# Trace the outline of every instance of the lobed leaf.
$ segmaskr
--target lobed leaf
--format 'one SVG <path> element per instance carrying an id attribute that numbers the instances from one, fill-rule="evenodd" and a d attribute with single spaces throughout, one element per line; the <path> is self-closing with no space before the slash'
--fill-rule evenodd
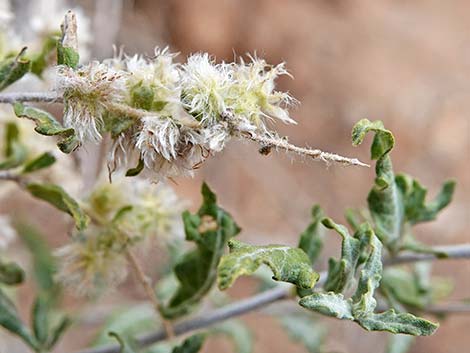
<path id="1" fill-rule="evenodd" d="M 352 311 L 352 301 L 344 299 L 343 295 L 332 292 L 327 293 L 313 293 L 312 295 L 306 296 L 300 299 L 299 303 L 301 306 L 310 310 L 315 311 L 328 316 L 333 317 L 340 319 L 355 320 Z"/>
<path id="2" fill-rule="evenodd" d="M 216 270 L 225 248 L 227 241 L 239 233 L 240 229 L 229 213 L 218 206 L 216 196 L 204 182 L 202 188 L 203 202 L 197 214 L 192 215 L 187 211 L 183 213 L 183 219 L 187 241 L 193 241 L 196 245 L 195 249 L 185 254 L 175 265 L 174 271 L 179 282 L 179 286 L 167 305 L 162 308 L 162 315 L 171 318 L 180 316 L 189 312 L 195 304 L 199 302 L 211 288 L 216 279 L 217 274 Z"/>
<path id="3" fill-rule="evenodd" d="M 325 290 L 339 293 L 346 289 L 350 285 L 354 277 L 355 271 L 360 255 L 360 241 L 354 237 L 351 237 L 346 227 L 337 224 L 328 218 L 324 218 L 322 222 L 324 226 L 330 229 L 334 229 L 342 238 L 341 260 L 336 260 L 332 258 L 329 261 L 328 276 L 324 286 Z"/>
<path id="4" fill-rule="evenodd" d="M 444 183 L 440 191 L 434 200 L 428 203 L 425 202 L 427 191 L 417 180 L 405 174 L 396 175 L 395 181 L 402 195 L 403 199 L 406 221 L 412 224 L 434 220 L 439 212 L 451 202 L 456 185 L 455 181 L 448 181 Z"/>
<path id="5" fill-rule="evenodd" d="M 431 322 L 422 318 L 420 318 L 408 313 L 396 313 L 393 308 L 381 313 L 369 313 L 366 315 L 357 317 L 356 320 L 363 328 L 369 331 L 387 331 L 396 334 L 401 333 L 416 336 L 427 336 L 433 334 L 439 325 Z"/>
<path id="6" fill-rule="evenodd" d="M 375 290 L 379 287 L 382 276 L 382 245 L 370 226 L 366 223 L 360 226 L 354 237 L 358 242 L 356 249 L 358 255 L 353 258 L 359 259 L 351 270 L 353 272 L 356 266 L 362 265 L 356 289 L 352 297 L 346 300 L 342 294 L 332 292 L 326 293 L 314 293 L 301 299 L 299 304 L 306 308 L 329 316 L 356 321 L 359 325 L 368 330 L 388 331 L 394 333 L 402 333 L 414 335 L 430 335 L 437 329 L 438 325 L 421 318 L 405 313 L 395 313 L 393 309 L 380 313 L 374 313 L 377 303 L 374 297 Z M 325 219 L 324 224 L 338 231 L 343 237 L 343 245 L 350 237 L 345 227 L 336 224 L 329 219 Z"/>
<path id="7" fill-rule="evenodd" d="M 313 271 L 308 257 L 302 249 L 279 245 L 257 246 L 248 245 L 235 240 L 229 240 L 230 254 L 224 255 L 221 260 L 218 269 L 218 285 L 221 290 L 229 288 L 238 277 L 242 275 L 249 275 L 256 271 L 263 264 L 267 265 L 272 271 L 274 280 L 292 283 L 301 288 L 308 289 L 312 288 L 320 276 Z"/>
<path id="8" fill-rule="evenodd" d="M 43 200 L 49 203 L 58 209 L 69 214 L 74 218 L 76 227 L 79 231 L 85 229 L 89 221 L 88 217 L 81 209 L 77 202 L 69 195 L 68 195 L 64 189 L 57 185 L 51 184 L 28 183 L 25 188 L 35 197 Z"/>

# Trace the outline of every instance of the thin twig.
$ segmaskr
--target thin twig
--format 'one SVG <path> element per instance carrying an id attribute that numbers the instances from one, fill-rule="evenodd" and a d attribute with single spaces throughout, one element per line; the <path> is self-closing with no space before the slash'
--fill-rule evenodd
<path id="1" fill-rule="evenodd" d="M 435 252 L 447 254 L 445 258 L 451 259 L 455 259 L 470 258 L 470 242 L 465 244 L 452 245 L 444 246 L 436 246 L 432 248 Z M 404 252 L 399 256 L 389 259 L 384 260 L 384 265 L 393 265 L 412 262 L 421 261 L 434 260 L 439 256 L 431 253 L 421 254 Z"/>
<path id="2" fill-rule="evenodd" d="M 126 256 L 129 262 L 135 273 L 138 280 L 144 289 L 148 298 L 151 302 L 154 307 L 155 311 L 162 323 L 164 328 L 163 335 L 164 333 L 164 338 L 173 338 L 175 334 L 172 325 L 169 321 L 162 317 L 160 310 L 160 303 L 153 288 L 152 287 L 151 282 L 147 275 L 144 272 L 135 256 L 129 248 L 126 248 Z"/>
<path id="3" fill-rule="evenodd" d="M 180 322 L 173 327 L 175 335 L 180 335 L 210 326 L 216 323 L 259 309 L 275 302 L 290 298 L 292 288 L 279 287 L 266 291 L 246 299 L 240 300 L 210 312 L 201 314 L 191 319 Z M 448 258 L 442 258 L 418 255 L 413 256 L 405 254 L 397 256 L 393 261 L 385 261 L 387 266 L 420 261 L 470 258 L 470 244 L 457 245 L 436 247 L 436 250 L 447 252 Z M 166 332 L 163 330 L 141 336 L 136 340 L 140 347 L 144 347 L 166 339 Z M 116 345 L 105 346 L 83 350 L 76 353 L 115 353 L 119 352 L 120 347 Z M 444 306 L 436 305 L 430 307 L 429 312 L 435 314 L 443 313 Z M 320 279 L 316 286 L 321 286 L 325 283 L 327 275 L 326 271 L 320 273 Z M 449 312 L 454 309 L 449 308 Z"/>
<path id="4" fill-rule="evenodd" d="M 366 164 L 355 158 L 351 158 L 328 152 L 325 152 L 319 149 L 312 149 L 301 147 L 291 144 L 284 139 L 280 138 L 275 138 L 264 136 L 251 132 L 243 132 L 241 131 L 239 135 L 244 138 L 257 142 L 264 148 L 271 148 L 280 149 L 309 157 L 315 160 L 320 160 L 330 164 L 331 162 L 346 165 L 352 165 L 366 167 L 370 167 L 370 165 Z"/>
<path id="5" fill-rule="evenodd" d="M 0 93 L 0 103 L 8 103 L 12 104 L 16 102 L 35 102 L 56 103 L 60 103 L 63 101 L 62 97 L 58 95 L 54 92 L 13 92 L 9 93 Z"/>

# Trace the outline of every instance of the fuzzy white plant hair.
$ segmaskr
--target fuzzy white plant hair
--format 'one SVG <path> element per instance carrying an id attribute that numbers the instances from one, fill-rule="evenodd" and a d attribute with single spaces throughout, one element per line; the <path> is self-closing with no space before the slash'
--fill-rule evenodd
<path id="1" fill-rule="evenodd" d="M 79 140 L 82 142 L 88 141 L 97 142 L 101 140 L 101 132 L 103 125 L 103 114 L 107 112 L 107 103 L 119 103 L 123 101 L 126 93 L 125 78 L 127 74 L 125 72 L 115 70 L 107 65 L 96 62 L 93 62 L 76 70 L 69 67 L 63 66 L 58 67 L 56 83 L 56 91 L 62 94 L 64 98 L 64 122 L 65 126 L 74 128 Z"/>
<path id="2" fill-rule="evenodd" d="M 201 130 L 187 127 L 180 125 L 171 118 L 163 117 L 151 116 L 143 118 L 143 125 L 136 138 L 136 147 L 140 152 L 140 154 L 146 168 L 152 171 L 157 175 L 157 179 L 182 175 L 191 175 L 193 171 L 210 153 L 206 147 L 205 135 Z"/>
<path id="3" fill-rule="evenodd" d="M 95 296 L 99 291 L 112 289 L 124 281 L 127 276 L 127 263 L 123 255 L 107 247 L 102 247 L 98 230 L 91 227 L 86 237 L 76 238 L 70 243 L 56 250 L 54 254 L 58 261 L 58 271 L 55 276 L 56 280 L 63 284 L 78 296 Z"/>
<path id="4" fill-rule="evenodd" d="M 180 130 L 174 121 L 170 118 L 154 116 L 149 116 L 142 119 L 142 128 L 137 137 L 136 146 L 141 152 L 145 165 L 152 165 L 161 155 L 166 161 L 171 161 L 177 158 L 177 151 L 180 138 Z"/>
<path id="5" fill-rule="evenodd" d="M 220 116 L 227 108 L 226 103 L 230 88 L 233 84 L 232 64 L 223 63 L 216 64 L 213 58 L 206 53 L 198 53 L 189 57 L 186 63 L 182 65 L 181 80 L 181 97 L 184 108 L 191 114 L 204 124 L 212 124 L 218 121 Z"/>
<path id="6" fill-rule="evenodd" d="M 241 57 L 240 64 L 234 66 L 234 71 L 233 75 L 235 83 L 232 87 L 230 98 L 230 106 L 232 111 L 237 115 L 245 118 L 257 126 L 265 130 L 265 119 L 275 118 L 287 123 L 295 124 L 296 123 L 289 115 L 287 108 L 297 101 L 286 92 L 275 91 L 275 80 L 282 75 L 290 75 L 285 68 L 285 63 L 281 63 L 275 66 L 268 65 L 265 60 L 257 58 L 256 56 L 249 56 L 251 62 L 245 62 Z"/>

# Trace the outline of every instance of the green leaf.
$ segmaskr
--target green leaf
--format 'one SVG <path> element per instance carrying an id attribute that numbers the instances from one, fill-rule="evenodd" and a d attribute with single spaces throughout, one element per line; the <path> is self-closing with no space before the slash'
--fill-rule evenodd
<path id="1" fill-rule="evenodd" d="M 306 253 L 309 258 L 312 265 L 315 263 L 318 258 L 323 247 L 323 239 L 324 235 L 323 228 L 321 225 L 321 221 L 324 216 L 322 209 L 319 205 L 314 205 L 311 212 L 312 216 L 311 222 L 305 231 L 301 234 L 298 247 Z"/>
<path id="2" fill-rule="evenodd" d="M 115 139 L 121 134 L 127 130 L 136 123 L 136 119 L 129 117 L 112 113 L 107 111 L 103 118 L 105 131 L 110 132 L 112 138 Z"/>
<path id="3" fill-rule="evenodd" d="M 60 42 L 58 42 L 57 47 L 57 61 L 58 65 L 63 65 L 76 69 L 78 65 L 79 61 L 79 54 L 73 48 L 67 47 L 63 47 Z"/>
<path id="4" fill-rule="evenodd" d="M 352 301 L 344 299 L 343 295 L 332 292 L 326 293 L 313 293 L 312 295 L 306 296 L 300 299 L 299 303 L 301 306 L 310 310 L 315 311 L 328 316 L 337 318 L 342 319 L 354 320 L 352 309 Z"/>
<path id="5" fill-rule="evenodd" d="M 46 168 L 50 166 L 56 162 L 56 158 L 50 153 L 49 152 L 45 152 L 38 157 L 27 163 L 25 165 L 23 168 L 22 173 L 25 174 L 30 173 Z"/>
<path id="6" fill-rule="evenodd" d="M 233 341 L 235 348 L 235 353 L 251 353 L 253 350 L 253 338 L 250 330 L 241 321 L 237 320 L 230 320 L 217 325 L 212 329 L 212 333 L 226 335 Z"/>
<path id="7" fill-rule="evenodd" d="M 78 45 L 77 34 L 77 27 L 76 18 L 74 14 L 69 10 L 65 15 L 63 23 L 61 25 L 61 30 L 62 34 L 60 39 L 57 43 L 57 65 L 64 65 L 74 69 L 76 69 L 78 65 L 79 61 Z"/>
<path id="8" fill-rule="evenodd" d="M 434 220 L 439 212 L 444 208 L 452 201 L 452 197 L 455 189 L 456 181 L 448 181 L 444 183 L 439 193 L 434 200 L 428 203 L 425 202 L 427 191 L 419 182 L 408 175 L 404 174 L 401 174 L 396 176 L 395 180 L 398 187 L 401 192 L 403 199 L 405 211 L 406 221 L 412 224 Z"/>
<path id="9" fill-rule="evenodd" d="M 52 35 L 45 38 L 42 46 L 41 51 L 35 54 L 31 58 L 31 72 L 35 74 L 41 78 L 43 72 L 47 67 L 49 58 L 56 48 L 58 39 L 56 35 Z"/>
<path id="10" fill-rule="evenodd" d="M 0 325 L 14 334 L 18 336 L 28 345 L 35 350 L 38 350 L 38 344 L 36 340 L 27 327 L 23 323 L 19 317 L 13 304 L 5 294 L 0 290 Z"/>
<path id="11" fill-rule="evenodd" d="M 202 347 L 205 340 L 206 336 L 205 334 L 195 334 L 184 340 L 182 344 L 178 346 L 173 349 L 172 353 L 195 353 L 199 352 Z"/>
<path id="12" fill-rule="evenodd" d="M 139 158 L 139 160 L 137 166 L 126 171 L 125 175 L 126 177 L 130 177 L 137 176 L 144 168 L 144 162 L 142 158 Z"/>
<path id="13" fill-rule="evenodd" d="M 221 260 L 218 269 L 218 285 L 221 290 L 229 288 L 239 276 L 252 274 L 263 264 L 267 265 L 272 271 L 274 280 L 292 283 L 301 288 L 308 289 L 312 288 L 320 276 L 313 271 L 308 257 L 302 249 L 279 245 L 257 246 L 248 245 L 232 239 L 228 243 L 230 250 L 230 254 L 224 255 Z"/>
<path id="14" fill-rule="evenodd" d="M 37 340 L 41 346 L 45 345 L 48 339 L 49 329 L 49 304 L 45 297 L 42 296 L 38 296 L 35 301 L 33 305 L 32 316 L 32 322 L 33 332 Z"/>
<path id="15" fill-rule="evenodd" d="M 12 57 L 5 59 L 0 62 L 0 91 L 4 89 L 18 80 L 24 76 L 30 70 L 31 64 L 30 60 L 25 57 L 26 47 L 24 47 L 16 57 Z"/>
<path id="16" fill-rule="evenodd" d="M 45 201 L 56 207 L 56 208 L 69 214 L 74 218 L 77 230 L 81 230 L 85 229 L 89 221 L 88 217 L 81 209 L 76 201 L 70 196 L 58 185 L 50 184 L 28 183 L 25 188 L 35 197 Z"/>
<path id="17" fill-rule="evenodd" d="M 300 343 L 306 348 L 309 353 L 318 353 L 322 352 L 321 348 L 326 337 L 327 329 L 322 325 L 311 315 L 302 315 L 297 313 L 285 316 L 285 315 L 279 317 L 284 328 L 293 342 Z"/>
<path id="18" fill-rule="evenodd" d="M 80 147 L 81 143 L 78 139 L 78 138 L 75 134 L 65 137 L 58 141 L 57 145 L 60 150 L 61 151 L 66 154 L 69 154 L 74 151 L 78 148 Z"/>
<path id="19" fill-rule="evenodd" d="M 332 258 L 329 261 L 328 276 L 324 286 L 325 290 L 340 293 L 350 286 L 355 273 L 355 269 L 359 260 L 360 254 L 360 241 L 354 237 L 350 236 L 347 228 L 334 222 L 330 218 L 326 218 L 322 220 L 324 226 L 330 229 L 334 229 L 342 238 L 341 260 L 336 260 Z"/>
<path id="20" fill-rule="evenodd" d="M 392 309 L 382 313 L 374 313 L 377 303 L 373 294 L 380 284 L 382 273 L 382 245 L 369 224 L 365 223 L 360 226 L 354 237 L 358 242 L 356 246 L 357 254 L 348 257 L 359 259 L 351 271 L 357 266 L 362 265 L 355 293 L 351 298 L 346 300 L 342 295 L 334 292 L 324 293 L 314 293 L 301 299 L 299 304 L 308 309 L 330 316 L 343 319 L 353 320 L 367 330 L 373 330 L 388 331 L 394 333 L 404 333 L 414 335 L 428 335 L 433 333 L 438 326 L 424 319 L 416 317 L 411 314 L 401 313 L 397 314 Z M 328 218 L 323 221 L 326 226 L 336 229 L 343 237 L 343 245 L 350 237 L 345 227 L 336 224 Z"/>
<path id="21" fill-rule="evenodd" d="M 394 138 L 391 132 L 385 129 L 383 125 L 382 121 L 377 120 L 372 122 L 367 119 L 362 119 L 353 127 L 352 134 L 352 142 L 354 146 L 360 145 L 368 132 L 372 131 L 376 133 L 374 137 L 373 142 L 371 146 L 371 158 L 375 160 L 383 157 L 389 153 L 392 149 L 394 145 Z"/>
<path id="22" fill-rule="evenodd" d="M 73 134 L 74 130 L 71 128 L 64 128 L 50 113 L 40 109 L 33 107 L 25 105 L 19 102 L 14 102 L 14 111 L 17 116 L 21 118 L 26 118 L 35 122 L 36 126 L 35 131 L 40 134 L 48 136 L 61 135 L 68 136 Z"/>
<path id="23" fill-rule="evenodd" d="M 155 90 L 150 87 L 146 86 L 141 83 L 134 85 L 130 90 L 131 102 L 133 107 L 146 110 L 151 110 L 155 95 Z"/>
<path id="24" fill-rule="evenodd" d="M 23 105 L 22 103 L 16 102 L 14 105 L 14 113 L 20 118 L 26 118 L 35 122 L 36 126 L 35 131 L 40 134 L 48 136 L 60 136 L 60 139 L 57 145 L 62 152 L 69 153 L 79 147 L 79 141 L 78 141 L 73 128 L 65 128 L 49 113 L 40 109 Z"/>
<path id="25" fill-rule="evenodd" d="M 4 262 L 0 260 L 0 283 L 11 285 L 21 284 L 24 280 L 25 274 L 21 267 L 17 264 L 12 262 L 8 263 L 4 263 Z"/>
<path id="26" fill-rule="evenodd" d="M 50 333 L 50 339 L 46 346 L 46 349 L 51 350 L 58 342 L 65 332 L 70 326 L 72 322 L 69 318 L 65 316 L 59 322 L 55 327 L 53 327 Z"/>
<path id="27" fill-rule="evenodd" d="M 394 138 L 391 132 L 385 129 L 381 121 L 377 121 L 371 122 L 366 119 L 362 119 L 354 126 L 352 134 L 353 141 L 353 145 L 359 145 L 363 140 L 366 133 L 370 131 L 375 132 L 374 139 L 371 148 L 371 159 L 377 159 L 376 168 L 376 177 L 375 184 L 369 194 L 367 199 L 369 208 L 375 227 L 376 234 L 385 244 L 390 250 L 395 251 L 402 236 L 404 217 L 404 209 L 402 196 L 395 183 L 395 178 L 391 160 L 389 153 L 392 149 L 394 145 Z"/>
<path id="28" fill-rule="evenodd" d="M 180 284 L 167 306 L 162 308 L 163 315 L 170 318 L 181 316 L 189 312 L 195 304 L 199 302 L 211 288 L 215 281 L 217 274 L 216 270 L 228 240 L 239 233 L 240 229 L 233 219 L 231 215 L 217 205 L 216 195 L 210 190 L 205 182 L 202 187 L 203 202 L 197 214 L 192 215 L 187 211 L 183 213 L 183 219 L 187 241 L 193 241 L 196 245 L 195 249 L 185 254 L 177 263 L 174 270 Z"/>
<path id="29" fill-rule="evenodd" d="M 415 340 L 414 336 L 398 334 L 393 334 L 395 335 L 390 335 L 386 348 L 386 353 L 407 353 L 411 347 L 411 346 Z"/>
<path id="30" fill-rule="evenodd" d="M 54 277 L 56 270 L 56 261 L 43 235 L 38 230 L 31 226 L 23 223 L 16 224 L 18 234 L 30 252 L 33 261 L 32 265 L 34 273 L 34 277 L 41 292 L 47 294 L 51 300 L 56 299 L 60 291 L 58 284 L 54 281 Z"/>
<path id="31" fill-rule="evenodd" d="M 13 123 L 7 123 L 5 130 L 5 140 L 4 155 L 6 158 L 4 161 L 0 162 L 0 170 L 5 170 L 15 168 L 19 166 L 26 160 L 27 156 L 27 151 L 25 146 L 21 143 L 20 138 L 20 133 L 18 127 Z"/>
<path id="32" fill-rule="evenodd" d="M 358 323 L 365 329 L 369 331 L 387 331 L 395 334 L 399 333 L 417 336 L 427 336 L 433 334 L 439 325 L 413 315 L 408 313 L 396 313 L 393 308 L 381 313 L 369 313 L 366 315 L 357 317 Z"/>
<path id="33" fill-rule="evenodd" d="M 109 336 L 115 338 L 118 342 L 120 346 L 120 348 L 119 353 L 136 353 L 136 350 L 134 350 L 131 344 L 125 339 L 115 332 L 109 332 Z"/>

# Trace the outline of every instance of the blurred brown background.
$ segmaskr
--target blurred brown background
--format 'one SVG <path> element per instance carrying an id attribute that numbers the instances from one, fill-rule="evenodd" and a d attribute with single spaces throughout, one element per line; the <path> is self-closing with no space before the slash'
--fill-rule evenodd
<path id="1" fill-rule="evenodd" d="M 436 221 L 417 228 L 418 236 L 424 242 L 435 245 L 470 241 L 470 118 L 470 2 L 465 0 L 444 1 L 436 0 L 390 1 L 302 0 L 292 1 L 270 0 L 156 0 L 131 1 L 77 1 L 94 20 L 96 41 L 93 54 L 97 58 L 112 55 L 111 42 L 123 45 L 128 53 L 141 52 L 152 54 L 154 46 L 167 46 L 181 53 L 180 60 L 193 51 L 207 51 L 221 60 L 233 60 L 234 54 L 256 53 L 271 63 L 285 62 L 295 79 L 283 78 L 279 83 L 280 89 L 289 91 L 302 103 L 292 112 L 299 126 L 284 126 L 278 122 L 276 128 L 292 142 L 369 160 L 369 142 L 358 148 L 351 148 L 350 129 L 359 118 L 380 119 L 394 132 L 397 142 L 393 155 L 395 169 L 412 174 L 429 187 L 432 197 L 444 179 L 453 178 L 459 180 L 455 200 Z M 341 221 L 344 207 L 362 207 L 374 177 L 373 169 L 333 166 L 276 153 L 266 157 L 257 154 L 257 145 L 233 141 L 225 151 L 206 162 L 194 179 L 178 179 L 176 191 L 191 200 L 194 208 L 199 204 L 199 186 L 204 179 L 217 191 L 220 201 L 235 217 L 244 230 L 240 239 L 257 243 L 280 242 L 294 245 L 309 219 L 309 209 L 315 203 L 320 203 L 328 215 Z M 433 352 L 460 353 L 468 351 L 470 316 L 456 315 L 443 321 L 435 336 L 418 339 L 411 352 Z M 332 332 L 326 350 L 338 352 L 383 352 L 386 334 L 368 333 L 352 324 L 325 319 Z M 255 353 L 305 352 L 301 346 L 291 342 L 277 323 L 258 312 L 243 317 L 256 334 Z M 455 291 L 451 299 L 470 298 L 470 261 L 448 262 L 435 265 L 435 273 L 455 279 Z M 339 254 L 339 238 L 330 233 L 322 264 L 325 269 L 327 256 Z M 240 297 L 252 292 L 253 281 L 243 280 L 237 283 L 234 294 Z M 231 346 L 217 341 L 207 344 L 205 352 L 231 352 Z M 60 346 L 63 351 L 85 345 L 83 338 L 75 337 L 75 343 Z"/>

